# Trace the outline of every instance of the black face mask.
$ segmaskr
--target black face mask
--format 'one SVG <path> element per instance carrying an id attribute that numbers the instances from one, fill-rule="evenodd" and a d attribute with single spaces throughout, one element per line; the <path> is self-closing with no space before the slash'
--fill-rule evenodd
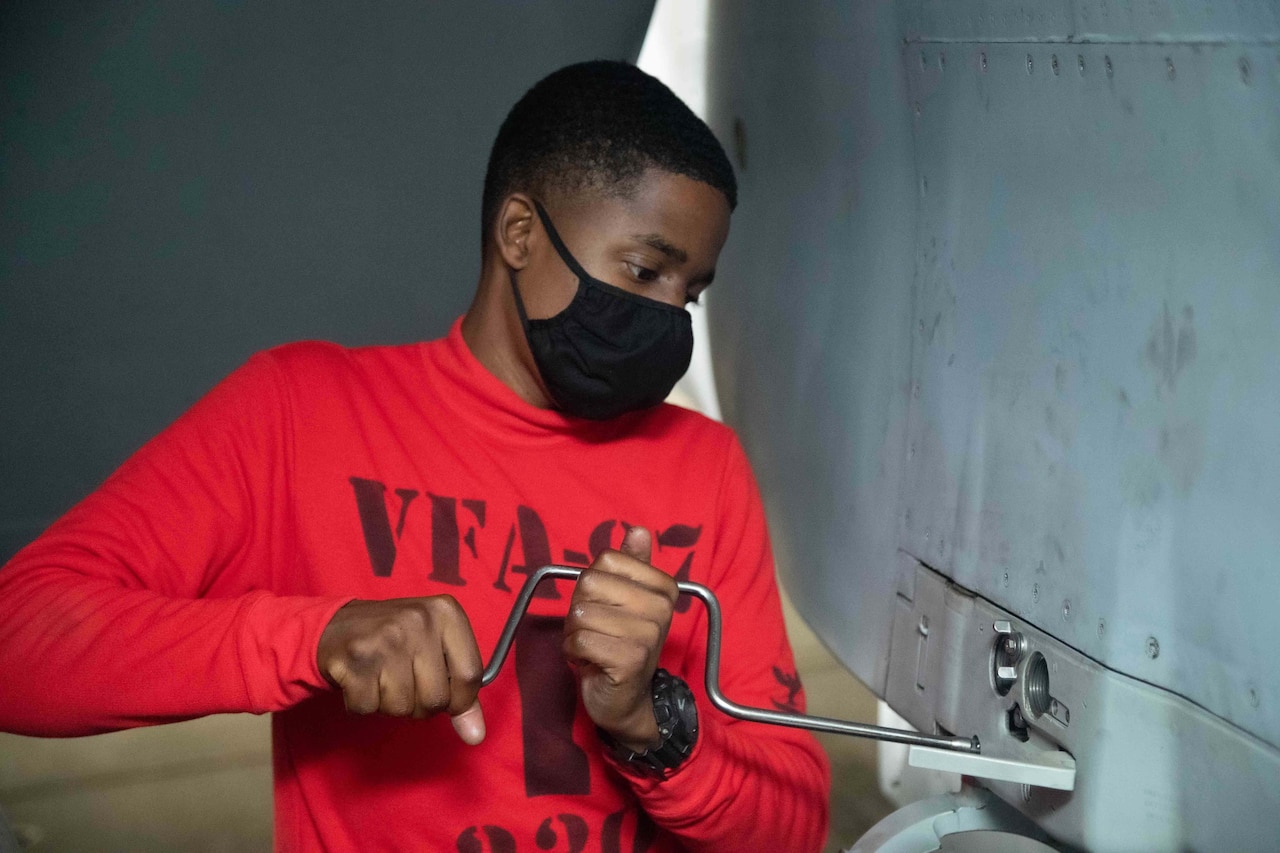
<path id="1" fill-rule="evenodd" d="M 572 302 L 558 314 L 548 319 L 528 319 L 513 270 L 510 279 L 525 334 L 540 374 L 557 407 L 568 414 L 599 421 L 661 403 L 690 365 L 693 346 L 691 317 L 685 309 L 632 293 L 591 277 L 568 251 L 540 203 L 534 205 L 557 254 L 580 281 Z"/>

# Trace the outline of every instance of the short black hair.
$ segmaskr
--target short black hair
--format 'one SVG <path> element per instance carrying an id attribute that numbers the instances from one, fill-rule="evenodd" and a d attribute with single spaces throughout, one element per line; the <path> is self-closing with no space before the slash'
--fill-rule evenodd
<path id="1" fill-rule="evenodd" d="M 731 164 L 719 142 L 704 122 L 662 82 L 628 63 L 598 60 L 563 67 L 538 82 L 514 105 L 500 128 L 490 154 L 482 202 L 482 245 L 487 244 L 488 234 L 501 203 L 512 191 L 537 195 L 593 190 L 613 195 L 627 195 L 647 168 L 655 167 L 704 182 L 723 193 L 732 211 L 737 201 L 737 185 Z"/>

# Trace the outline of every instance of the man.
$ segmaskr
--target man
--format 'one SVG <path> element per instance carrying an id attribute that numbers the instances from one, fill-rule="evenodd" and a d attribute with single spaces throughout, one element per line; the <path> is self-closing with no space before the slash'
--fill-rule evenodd
<path id="1" fill-rule="evenodd" d="M 703 690 L 706 614 L 677 595 L 676 576 L 705 583 L 718 593 L 727 614 L 720 679 L 728 695 L 747 704 L 795 708 L 798 701 L 760 502 L 744 455 L 729 429 L 661 402 L 688 365 L 693 340 L 686 305 L 710 285 L 737 195 L 732 169 L 711 132 L 662 84 L 627 64 L 597 62 L 568 67 L 541 81 L 511 110 L 494 144 L 485 185 L 483 263 L 474 303 L 444 339 L 422 345 L 349 349 L 312 342 L 284 347 L 253 357 L 0 571 L 0 728 L 30 735 L 77 735 L 223 712 L 274 712 L 276 845 L 289 850 L 814 850 L 825 836 L 827 767 L 807 733 L 731 720 L 712 708 Z M 552 561 L 587 566 L 577 583 L 544 583 L 518 635 L 510 668 L 481 692 L 478 678 L 525 575 Z"/>

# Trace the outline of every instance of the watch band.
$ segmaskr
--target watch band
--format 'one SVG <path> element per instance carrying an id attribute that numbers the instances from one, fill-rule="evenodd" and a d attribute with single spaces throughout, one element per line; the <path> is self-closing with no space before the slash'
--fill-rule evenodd
<path id="1" fill-rule="evenodd" d="M 654 713 L 661 739 L 658 745 L 641 752 L 635 752 L 617 741 L 605 731 L 597 727 L 599 737 L 616 761 L 630 770 L 654 778 L 665 778 L 687 759 L 697 741 L 698 729 L 697 712 L 692 691 L 682 679 L 662 669 L 657 669 L 651 683 L 651 691 Z"/>

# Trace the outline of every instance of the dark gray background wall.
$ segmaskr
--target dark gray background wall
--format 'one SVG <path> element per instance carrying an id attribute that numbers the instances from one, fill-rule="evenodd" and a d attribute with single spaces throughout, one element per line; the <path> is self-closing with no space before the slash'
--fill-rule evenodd
<path id="1" fill-rule="evenodd" d="M 480 191 L 489 145 L 507 109 L 535 80 L 564 63 L 598 57 L 636 59 L 654 0 L 409 3 L 8 2 L 0 7 L 0 560 L 6 559 L 98 483 L 131 452 L 255 350 L 290 340 L 316 338 L 354 344 L 409 341 L 439 336 L 468 303 L 478 269 Z"/>

